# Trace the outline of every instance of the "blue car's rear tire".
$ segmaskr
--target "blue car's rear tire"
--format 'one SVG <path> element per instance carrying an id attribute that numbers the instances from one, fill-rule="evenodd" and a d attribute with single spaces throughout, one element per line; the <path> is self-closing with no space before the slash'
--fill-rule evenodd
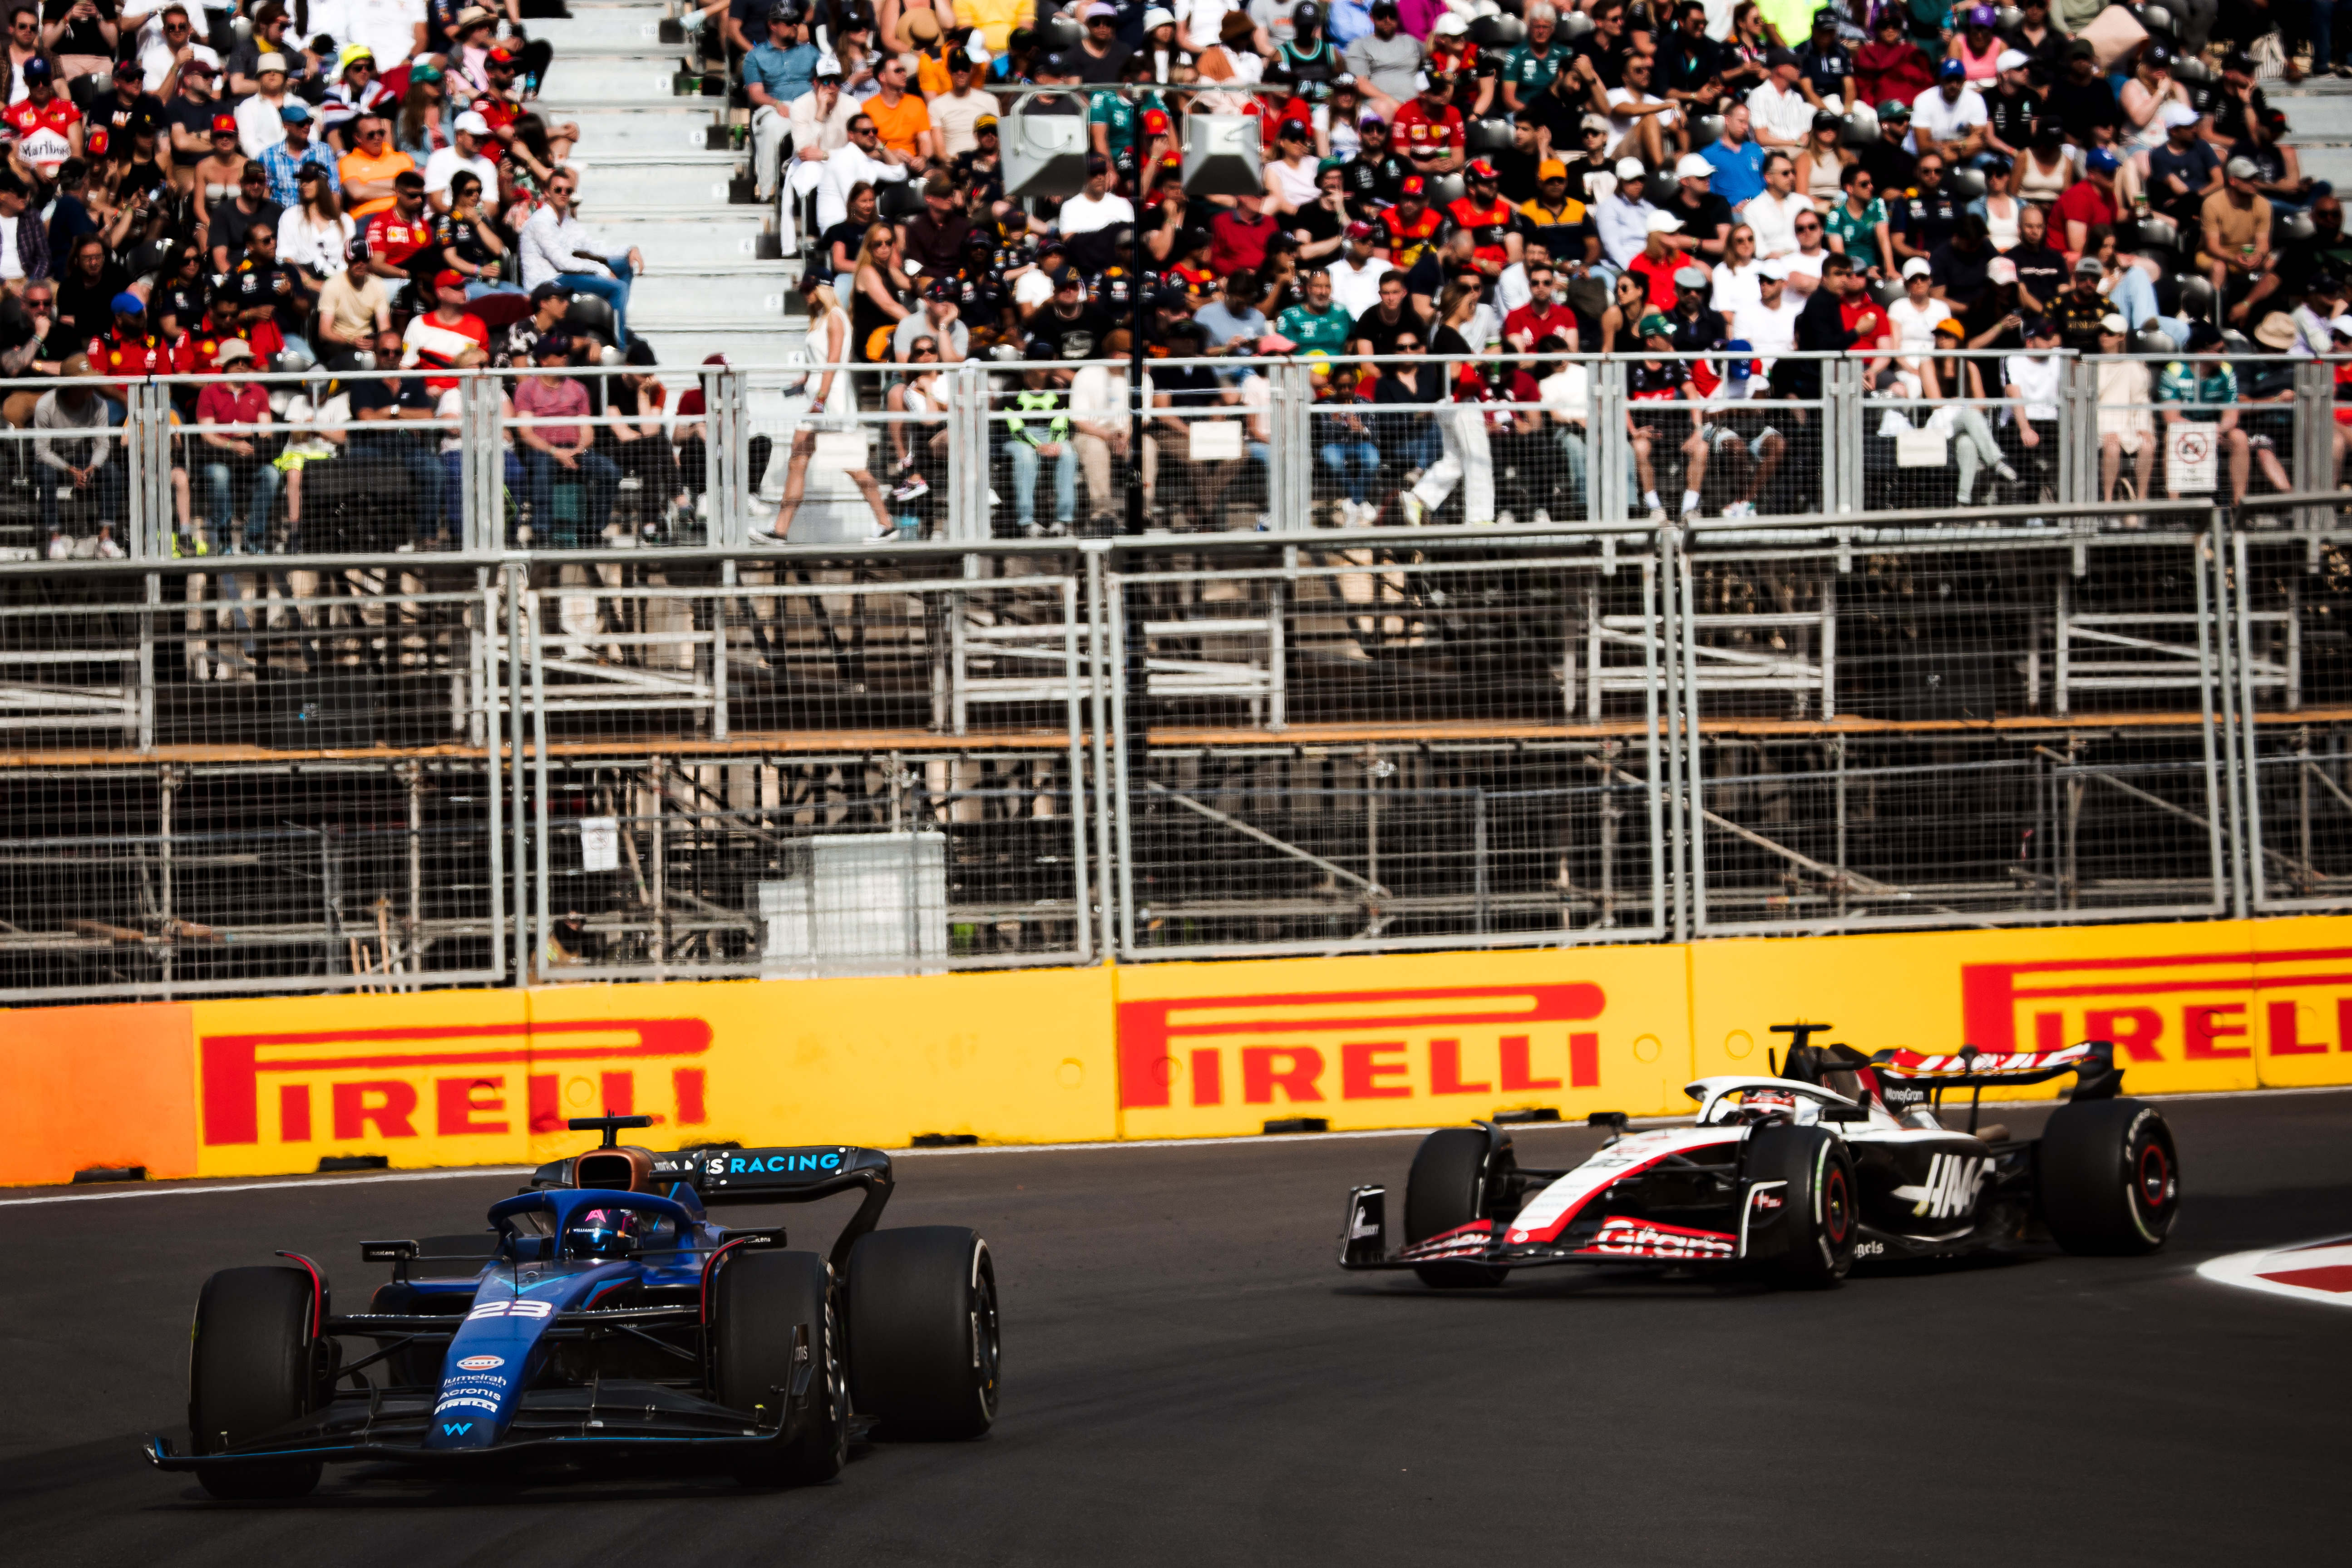
<path id="1" fill-rule="evenodd" d="M 847 1298 L 853 1402 L 858 1412 L 878 1418 L 878 1436 L 890 1440 L 954 1440 L 979 1437 L 992 1426 L 997 1408 L 1000 1371 L 996 1288 L 988 1245 L 975 1232 L 957 1226 L 924 1226 L 871 1232 L 854 1244 L 848 1261 Z"/>
<path id="2" fill-rule="evenodd" d="M 257 1439 L 317 1409 L 326 1396 L 330 1363 L 314 1329 L 313 1283 L 308 1271 L 280 1267 L 250 1267 L 224 1270 L 210 1276 L 200 1295 L 192 1332 L 189 1419 L 195 1454 L 217 1454 Z M 215 1497 L 239 1500 L 304 1496 L 314 1489 L 323 1468 L 318 1460 L 271 1459 L 199 1470 L 198 1482 Z"/>
<path id="3" fill-rule="evenodd" d="M 751 1251 L 730 1256 L 713 1286 L 714 1400 L 723 1405 L 754 1415 L 760 1424 L 780 1423 L 790 1434 L 738 1468 L 743 1480 L 757 1485 L 807 1485 L 830 1480 L 845 1463 L 849 1410 L 846 1371 L 830 1268 L 819 1254 L 804 1251 Z M 804 1331 L 812 1372 L 799 1401 L 790 1394 L 801 1364 L 796 1354 Z"/>

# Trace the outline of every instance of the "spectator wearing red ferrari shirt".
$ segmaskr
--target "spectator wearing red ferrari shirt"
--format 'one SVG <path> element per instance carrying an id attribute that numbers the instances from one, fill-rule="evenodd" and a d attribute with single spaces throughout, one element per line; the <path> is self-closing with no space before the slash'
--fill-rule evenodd
<path id="1" fill-rule="evenodd" d="M 54 90 L 48 60 L 37 55 L 21 67 L 28 95 L 9 105 L 0 116 L 17 142 L 13 159 L 23 172 L 37 174 L 43 180 L 54 180 L 60 165 L 68 158 L 82 156 L 85 132 L 83 116 L 71 100 Z"/>
<path id="2" fill-rule="evenodd" d="M 239 325 L 240 310 L 235 293 L 224 289 L 214 296 L 207 314 L 183 341 L 181 370 L 193 374 L 215 374 L 223 351 L 230 342 L 241 342 L 258 358 L 267 361 L 284 350 L 284 339 L 275 321 L 265 318 L 248 327 Z"/>
<path id="3" fill-rule="evenodd" d="M 426 210 L 424 175 L 411 168 L 395 177 L 394 206 L 369 218 L 364 236 L 366 268 L 375 275 L 389 279 L 414 280 L 412 268 L 422 253 L 429 264 L 439 261 L 438 247 L 432 246 L 433 221 Z"/>
<path id="4" fill-rule="evenodd" d="M 1578 333 L 1574 313 L 1551 297 L 1558 274 L 1549 263 L 1538 260 L 1527 267 L 1527 278 L 1530 293 L 1529 302 L 1511 311 L 1505 319 L 1502 331 L 1506 341 L 1523 352 L 1530 352 L 1548 336 L 1557 334 L 1564 341 L 1569 353 L 1576 352 Z"/>
<path id="5" fill-rule="evenodd" d="M 1392 146 L 1419 172 L 1426 176 L 1447 174 L 1465 166 L 1466 134 L 1462 113 L 1451 102 L 1451 79 L 1421 72 L 1416 78 L 1417 96 L 1396 113 L 1391 129 Z"/>
<path id="6" fill-rule="evenodd" d="M 92 338 L 86 351 L 93 374 L 116 378 L 103 390 L 114 401 L 127 403 L 129 382 L 149 376 L 184 373 L 189 368 L 174 353 L 173 346 L 146 328 L 146 303 L 134 294 L 125 290 L 111 300 L 112 326 L 109 333 Z"/>
<path id="7" fill-rule="evenodd" d="M 1455 226 L 1471 233 L 1478 268 L 1489 280 L 1498 276 L 1505 267 L 1519 261 L 1522 244 L 1515 208 L 1499 194 L 1498 174 L 1493 163 L 1483 158 L 1468 165 L 1467 194 L 1448 204 L 1447 214 Z"/>
<path id="8" fill-rule="evenodd" d="M 1212 270 L 1219 276 L 1229 276 L 1244 268 L 1255 270 L 1263 267 L 1268 247 L 1279 229 L 1277 219 L 1265 211 L 1265 197 L 1246 195 L 1236 197 L 1236 208 L 1219 213 L 1210 225 L 1213 244 Z"/>
<path id="9" fill-rule="evenodd" d="M 408 325 L 404 339 L 403 368 L 454 369 L 467 350 L 481 349 L 487 360 L 489 331 L 481 319 L 467 311 L 466 279 L 453 269 L 444 268 L 432 279 L 437 305 L 432 311 L 417 315 Z M 427 377 L 426 388 L 437 394 L 458 384 L 456 376 Z"/>

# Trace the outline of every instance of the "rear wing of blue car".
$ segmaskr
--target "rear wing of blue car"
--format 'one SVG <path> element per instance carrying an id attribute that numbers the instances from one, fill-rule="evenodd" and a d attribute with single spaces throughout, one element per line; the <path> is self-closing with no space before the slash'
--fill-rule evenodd
<path id="1" fill-rule="evenodd" d="M 845 1192 L 861 1191 L 865 1197 L 833 1249 L 836 1266 L 845 1260 L 851 1243 L 875 1227 L 894 1187 L 892 1162 L 885 1152 L 844 1144 L 751 1148 L 715 1146 L 656 1152 L 616 1145 L 616 1134 L 623 1130 L 651 1126 L 651 1117 L 573 1118 L 572 1130 L 603 1131 L 605 1142 L 595 1152 L 542 1165 L 533 1175 L 531 1189 L 604 1187 L 671 1194 L 684 1187 L 707 1208 L 726 1205 L 810 1203 Z"/>

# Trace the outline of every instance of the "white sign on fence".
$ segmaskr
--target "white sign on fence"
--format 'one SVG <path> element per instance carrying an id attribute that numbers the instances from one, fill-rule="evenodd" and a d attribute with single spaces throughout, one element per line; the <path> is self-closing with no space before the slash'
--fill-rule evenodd
<path id="1" fill-rule="evenodd" d="M 1895 437 L 1896 465 L 1898 468 L 1938 468 L 1948 466 L 1948 438 L 1940 432 L 1930 429 L 1918 430 L 1906 429 Z"/>
<path id="2" fill-rule="evenodd" d="M 1244 453 L 1241 424 L 1235 421 L 1205 421 L 1192 424 L 1190 432 L 1190 458 L 1196 462 L 1215 462 L 1238 460 Z"/>
<path id="3" fill-rule="evenodd" d="M 618 868 L 620 862 L 617 819 L 610 817 L 583 818 L 580 825 L 583 870 L 587 872 L 613 871 Z"/>
<path id="4" fill-rule="evenodd" d="M 2180 422 L 2168 426 L 2166 449 L 2168 485 L 2174 496 L 2214 491 L 2217 477 L 2218 427 L 2211 425 Z"/>

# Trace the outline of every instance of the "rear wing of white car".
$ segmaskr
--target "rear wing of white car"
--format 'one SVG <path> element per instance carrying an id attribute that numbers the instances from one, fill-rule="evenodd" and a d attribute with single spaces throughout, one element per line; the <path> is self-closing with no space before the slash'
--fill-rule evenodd
<path id="1" fill-rule="evenodd" d="M 2120 1089 L 2121 1072 L 2115 1065 L 2112 1041 L 2085 1040 L 2059 1049 L 1991 1054 L 1967 1045 L 1949 1054 L 1925 1054 L 1904 1047 L 1877 1053 L 1869 1059 L 1880 1078 L 1938 1088 L 2013 1087 L 2038 1083 L 2073 1073 L 2077 1079 L 2072 1100 L 2112 1099 Z"/>

